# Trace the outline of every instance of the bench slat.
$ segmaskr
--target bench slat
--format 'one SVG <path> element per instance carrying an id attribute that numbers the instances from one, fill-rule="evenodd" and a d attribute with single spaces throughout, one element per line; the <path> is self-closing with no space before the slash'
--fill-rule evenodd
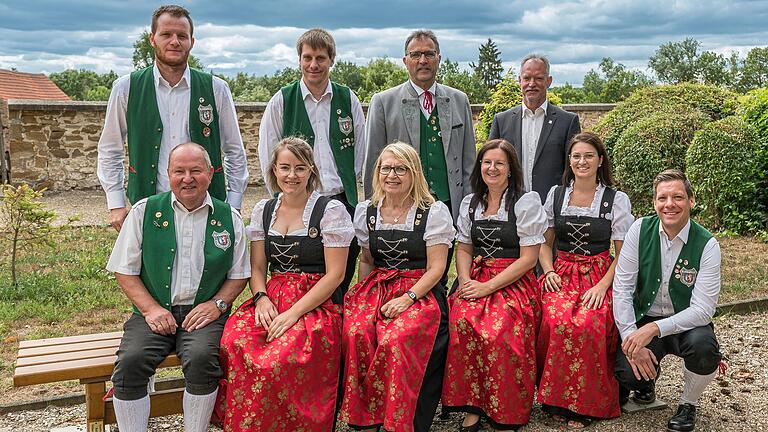
<path id="1" fill-rule="evenodd" d="M 123 332 L 110 332 L 112 333 L 91 334 L 85 335 L 64 337 L 44 339 L 30 340 L 20 341 L 19 345 L 19 349 L 44 346 L 52 346 L 72 343 L 94 341 L 100 340 L 115 339 L 119 340 L 122 336 Z"/>
<path id="2" fill-rule="evenodd" d="M 120 339 L 107 339 L 105 340 L 84 342 L 61 345 L 35 347 L 23 348 L 19 349 L 18 359 L 40 356 L 46 356 L 56 354 L 80 352 L 109 348 L 112 349 L 112 354 L 117 351 L 120 343 Z"/>
<path id="3" fill-rule="evenodd" d="M 14 386 L 21 386 L 79 379 L 85 379 L 111 376 L 116 358 L 115 355 L 96 358 L 73 360 L 50 364 L 41 364 L 16 367 L 14 374 Z M 179 366 L 181 362 L 175 354 L 170 354 L 157 368 Z"/>
<path id="4" fill-rule="evenodd" d="M 47 364 L 54 368 L 56 363 L 65 362 L 81 359 L 91 359 L 103 357 L 111 357 L 116 355 L 116 347 L 106 347 L 108 348 L 95 349 L 80 351 L 60 353 L 45 355 L 40 355 L 29 357 L 21 357 L 17 359 L 16 368 L 35 365 L 42 365 Z"/>

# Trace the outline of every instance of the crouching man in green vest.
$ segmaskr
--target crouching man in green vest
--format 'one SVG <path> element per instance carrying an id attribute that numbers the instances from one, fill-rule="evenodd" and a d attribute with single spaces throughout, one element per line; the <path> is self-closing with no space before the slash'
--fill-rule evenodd
<path id="1" fill-rule="evenodd" d="M 695 426 L 695 415 L 697 403 L 706 386 L 715 378 L 721 357 L 712 322 L 721 286 L 720 270 L 721 258 L 719 244 L 710 232 L 689 218 L 694 202 L 692 187 L 685 174 L 678 170 L 666 170 L 656 176 L 653 184 L 656 215 L 638 219 L 629 229 L 617 264 L 613 287 L 613 306 L 615 321 L 622 337 L 622 346 L 617 355 L 615 374 L 620 384 L 620 402 L 625 402 L 633 390 L 635 402 L 646 405 L 655 401 L 655 381 L 660 370 L 659 364 L 665 355 L 672 354 L 683 358 L 684 388 L 676 414 L 668 421 L 667 428 L 671 431 L 692 431 Z"/>
<path id="2" fill-rule="evenodd" d="M 146 432 L 151 407 L 146 385 L 157 367 L 172 351 L 180 358 L 186 382 L 183 404 L 185 432 L 206 431 L 215 402 L 219 378 L 223 375 L 219 363 L 219 343 L 230 307 L 251 276 L 243 223 L 238 212 L 224 202 L 210 196 L 208 189 L 215 171 L 205 148 L 193 142 L 176 146 L 170 153 L 168 168 L 170 191 L 139 200 L 131 209 L 120 232 L 107 266 L 134 306 L 134 312 L 125 324 L 113 375 L 114 407 L 119 429 L 124 432 Z"/>

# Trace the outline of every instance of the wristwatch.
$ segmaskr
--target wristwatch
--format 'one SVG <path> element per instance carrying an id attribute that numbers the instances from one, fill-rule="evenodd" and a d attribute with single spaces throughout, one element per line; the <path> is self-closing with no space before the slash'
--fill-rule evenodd
<path id="1" fill-rule="evenodd" d="M 229 307 L 227 303 L 223 300 L 222 299 L 214 298 L 213 300 L 215 305 L 220 312 L 223 313 L 227 311 Z"/>
<path id="2" fill-rule="evenodd" d="M 258 292 L 254 294 L 252 298 L 253 302 L 254 307 L 258 301 L 260 298 L 265 297 L 269 299 L 269 298 L 266 292 L 264 291 L 258 291 Z"/>
<path id="3" fill-rule="evenodd" d="M 409 290 L 404 294 L 408 295 L 408 296 L 414 303 L 417 302 L 418 298 L 416 294 L 413 291 Z"/>

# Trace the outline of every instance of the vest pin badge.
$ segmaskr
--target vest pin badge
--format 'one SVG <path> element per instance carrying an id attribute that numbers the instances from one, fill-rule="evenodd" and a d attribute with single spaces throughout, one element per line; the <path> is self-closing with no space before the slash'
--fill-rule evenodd
<path id="1" fill-rule="evenodd" d="M 336 111 L 337 115 L 341 115 L 342 111 L 339 107 Z"/>
<path id="2" fill-rule="evenodd" d="M 308 234 L 310 238 L 316 238 L 318 235 L 318 231 L 316 227 L 310 227 L 308 231 Z"/>
<path id="3" fill-rule="evenodd" d="M 207 126 L 203 128 L 202 133 L 205 138 L 209 137 L 211 133 L 211 129 Z"/>
<path id="4" fill-rule="evenodd" d="M 199 120 L 208 127 L 213 122 L 213 109 L 210 104 L 203 106 L 202 103 L 198 106 Z"/>
<path id="5" fill-rule="evenodd" d="M 205 102 L 205 99 L 202 97 L 199 98 L 199 103 L 201 104 Z"/>
<path id="6" fill-rule="evenodd" d="M 213 240 L 216 247 L 223 250 L 227 250 L 231 245 L 230 233 L 226 230 L 222 232 L 218 232 L 214 231 L 212 235 Z"/>
<path id="7" fill-rule="evenodd" d="M 166 228 L 169 226 L 169 222 L 167 221 L 163 221 L 162 225 L 165 229 Z"/>
<path id="8" fill-rule="evenodd" d="M 353 127 L 352 122 L 352 120 L 350 116 L 345 116 L 347 117 L 339 117 L 338 120 L 339 127 L 340 131 L 346 135 L 349 135 L 352 131 Z"/>
<path id="9" fill-rule="evenodd" d="M 697 275 L 697 271 L 694 267 L 690 269 L 683 267 L 680 272 L 680 281 L 684 284 L 689 287 L 693 286 L 696 280 Z"/>
<path id="10" fill-rule="evenodd" d="M 162 212 L 159 211 L 155 213 L 155 218 L 159 218 L 162 217 Z"/>
<path id="11" fill-rule="evenodd" d="M 211 220 L 210 224 L 213 226 L 217 225 L 216 224 L 216 220 L 212 219 Z"/>

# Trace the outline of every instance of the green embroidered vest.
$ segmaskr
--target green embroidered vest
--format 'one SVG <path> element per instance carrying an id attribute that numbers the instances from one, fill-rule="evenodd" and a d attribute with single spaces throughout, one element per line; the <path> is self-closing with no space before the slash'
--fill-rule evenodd
<path id="1" fill-rule="evenodd" d="M 357 205 L 357 187 L 355 171 L 355 137 L 352 116 L 350 88 L 331 82 L 332 94 L 329 124 L 329 141 L 336 165 L 338 174 L 342 182 L 347 200 L 351 206 Z M 315 138 L 315 134 L 305 108 L 299 80 L 281 88 L 284 103 L 283 118 L 283 137 L 298 136 L 305 140 L 313 147 Z"/>
<path id="2" fill-rule="evenodd" d="M 127 195 L 132 204 L 143 198 L 156 194 L 157 171 L 163 126 L 157 104 L 153 66 L 132 72 L 130 79 L 130 89 L 126 113 L 129 162 L 128 184 Z M 190 83 L 189 134 L 191 141 L 202 145 L 208 152 L 215 171 L 209 190 L 210 195 L 221 200 L 226 200 L 226 190 L 221 156 L 218 114 L 213 92 L 213 75 L 190 68 Z M 174 145 L 182 143 L 170 143 Z"/>
<path id="3" fill-rule="evenodd" d="M 442 139 L 440 133 L 440 125 L 437 106 L 434 106 L 428 121 L 420 110 L 419 112 L 420 124 L 420 155 L 423 171 L 430 189 L 436 196 L 438 200 L 445 202 L 450 200 L 450 192 L 448 182 L 448 173 Z"/>
<path id="4" fill-rule="evenodd" d="M 170 310 L 171 306 L 171 283 L 173 264 L 177 250 L 173 208 L 171 202 L 171 191 L 149 197 L 146 204 L 143 223 L 142 258 L 141 280 L 154 299 L 163 307 Z M 217 293 L 227 277 L 227 273 L 232 266 L 235 234 L 230 205 L 213 197 L 213 210 L 208 210 L 204 248 L 204 267 L 194 303 L 196 305 L 209 300 Z M 135 313 L 141 312 L 134 306 Z"/>
<path id="5" fill-rule="evenodd" d="M 639 268 L 636 288 L 633 300 L 636 320 L 640 320 L 648 311 L 655 300 L 661 286 L 662 269 L 659 228 L 660 220 L 656 215 L 643 218 L 641 226 L 639 241 Z M 700 263 L 703 250 L 708 241 L 712 238 L 712 234 L 692 219 L 687 242 L 684 245 L 675 263 L 675 268 L 669 280 L 669 292 L 675 313 L 679 312 L 690 306 L 690 301 L 697 274 L 700 269 Z"/>

